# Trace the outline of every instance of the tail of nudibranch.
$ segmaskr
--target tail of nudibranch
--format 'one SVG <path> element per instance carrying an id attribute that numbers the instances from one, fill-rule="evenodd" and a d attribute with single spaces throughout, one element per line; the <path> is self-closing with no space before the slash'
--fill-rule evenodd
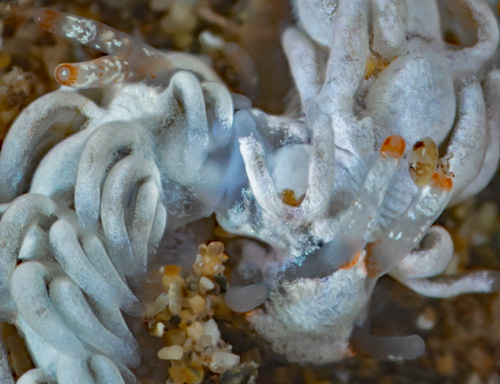
<path id="1" fill-rule="evenodd" d="M 449 7 L 455 7 L 450 24 L 463 22 L 464 15 L 471 18 L 473 28 L 461 30 L 474 42 L 471 46 L 450 47 L 444 39 L 437 2 L 374 0 L 334 1 L 296 0 L 296 8 L 299 24 L 284 31 L 282 41 L 302 107 L 301 125 L 295 127 L 284 117 L 269 116 L 260 112 L 240 113 L 235 119 L 235 128 L 246 133 L 238 140 L 248 179 L 248 185 L 231 210 L 220 214 L 223 226 L 230 231 L 257 238 L 270 245 L 273 251 L 258 251 L 246 245 L 238 268 L 239 284 L 229 290 L 228 304 L 236 310 L 250 310 L 246 316 L 252 327 L 261 334 L 274 351 L 298 362 L 327 362 L 350 356 L 354 352 L 382 358 L 414 358 L 423 352 L 423 341 L 417 336 L 389 339 L 376 337 L 358 329 L 372 289 L 379 277 L 388 273 L 415 291 L 434 297 L 447 297 L 469 292 L 497 292 L 500 288 L 500 271 L 484 271 L 443 278 L 437 277 L 451 261 L 453 246 L 450 236 L 444 229 L 433 225 L 444 209 L 473 195 L 486 186 L 498 165 L 500 126 L 498 116 L 500 97 L 497 69 L 483 75 L 497 49 L 499 29 L 492 11 L 483 0 L 448 2 Z M 309 303 L 315 297 L 335 297 L 336 312 Z M 319 191 L 316 208 L 306 215 L 306 193 Z M 329 285 L 330 280 L 342 281 L 344 298 Z M 292 335 L 315 348 L 298 351 Z M 347 335 L 352 335 L 349 347 L 344 344 Z M 294 162 L 299 157 L 308 161 Z M 359 281 L 367 283 L 360 289 Z"/>

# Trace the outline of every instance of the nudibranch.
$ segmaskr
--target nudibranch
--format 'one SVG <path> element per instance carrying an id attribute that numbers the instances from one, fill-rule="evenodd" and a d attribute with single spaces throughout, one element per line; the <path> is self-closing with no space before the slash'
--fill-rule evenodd
<path id="1" fill-rule="evenodd" d="M 246 238 L 233 245 L 238 258 L 226 297 L 227 306 L 243 315 L 251 328 L 276 352 L 291 362 L 322 364 L 361 354 L 394 360 L 417 357 L 425 348 L 420 336 L 390 337 L 372 336 L 363 324 L 371 293 L 379 277 L 388 274 L 415 291 L 430 297 L 448 297 L 467 292 L 491 292 L 500 290 L 500 271 L 477 271 L 458 276 L 439 277 L 452 257 L 453 245 L 447 230 L 433 224 L 446 206 L 465 200 L 486 186 L 498 166 L 500 139 L 500 70 L 490 69 L 498 46 L 499 26 L 485 0 L 458 0 L 453 5 L 461 10 L 450 24 L 475 43 L 470 46 L 451 47 L 444 41 L 438 5 L 435 0 L 296 0 L 297 25 L 284 30 L 282 41 L 301 104 L 290 115 L 274 116 L 253 108 L 246 97 L 231 93 L 219 77 L 203 60 L 188 54 L 158 51 L 131 37 L 91 20 L 50 10 L 38 10 L 36 20 L 43 28 L 108 54 L 90 62 L 58 65 L 54 75 L 63 87 L 30 104 L 13 123 L 0 154 L 0 311 L 4 320 L 14 323 L 23 335 L 37 368 L 24 374 L 18 382 L 99 383 L 135 382 L 131 370 L 140 363 L 138 347 L 122 316 L 122 311 L 134 315 L 142 310 L 132 288 L 140 285 L 166 231 L 214 214 L 222 228 Z M 472 31 L 461 28 L 461 17 L 472 17 Z M 5 368 L 0 373 L 4 383 L 14 382 Z"/>

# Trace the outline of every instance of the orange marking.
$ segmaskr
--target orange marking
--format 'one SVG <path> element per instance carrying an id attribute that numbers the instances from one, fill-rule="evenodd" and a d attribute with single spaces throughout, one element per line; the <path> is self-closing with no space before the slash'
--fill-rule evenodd
<path id="1" fill-rule="evenodd" d="M 459 37 L 451 31 L 450 32 L 449 30 L 444 32 L 444 41 L 449 44 L 457 46 L 461 44 Z"/>
<path id="2" fill-rule="evenodd" d="M 54 75 L 57 81 L 62 85 L 71 86 L 76 83 L 76 82 L 78 78 L 78 68 L 75 66 L 71 64 L 61 64 L 57 66 L 55 70 Z M 61 77 L 62 71 L 66 71 L 67 75 L 63 78 Z"/>
<path id="3" fill-rule="evenodd" d="M 380 149 L 380 153 L 383 158 L 387 158 L 388 157 L 397 159 L 401 158 L 404 153 L 406 144 L 404 140 L 401 136 L 397 135 L 392 135 L 387 137 L 382 145 Z"/>
<path id="4" fill-rule="evenodd" d="M 373 258 L 372 251 L 373 253 L 373 249 L 380 241 L 379 239 L 378 241 L 371 243 L 367 244 L 366 249 L 365 247 L 366 255 L 364 261 L 365 261 L 365 265 L 367 270 L 367 274 L 369 278 L 374 278 L 380 275 L 380 267 L 377 261 Z"/>
<path id="5" fill-rule="evenodd" d="M 304 196 L 297 198 L 294 191 L 289 189 L 286 189 L 282 191 L 281 196 L 282 201 L 287 205 L 294 207 L 296 207 L 300 205 L 304 198 Z"/>
<path id="6" fill-rule="evenodd" d="M 347 270 L 350 269 L 356 265 L 360 257 L 361 253 L 362 252 L 358 251 L 352 260 L 342 265 L 339 269 Z"/>
<path id="7" fill-rule="evenodd" d="M 383 59 L 377 55 L 369 55 L 366 62 L 364 77 L 367 79 L 383 71 L 395 58 L 392 58 L 392 59 L 388 61 Z"/>
<path id="8" fill-rule="evenodd" d="M 49 9 L 42 9 L 38 11 L 36 19 L 37 23 L 43 28 L 47 30 L 50 30 L 52 26 L 56 24 L 56 23 L 60 18 L 61 17 L 59 13 L 53 10 Z"/>
<path id="9" fill-rule="evenodd" d="M 452 179 L 449 175 L 439 171 L 437 171 L 433 173 L 431 181 L 431 186 L 434 188 L 438 188 L 442 189 L 446 191 L 450 191 L 453 187 L 453 183 Z"/>

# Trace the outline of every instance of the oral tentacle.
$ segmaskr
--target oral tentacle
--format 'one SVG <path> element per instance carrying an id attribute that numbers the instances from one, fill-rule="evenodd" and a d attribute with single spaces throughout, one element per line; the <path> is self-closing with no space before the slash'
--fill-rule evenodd
<path id="1" fill-rule="evenodd" d="M 420 242 L 419 246 L 406 256 L 402 260 L 391 273 L 391 277 L 401 275 L 406 279 L 425 278 L 431 277 L 440 274 L 445 270 L 452 258 L 454 249 L 453 245 L 453 241 L 447 230 L 439 226 L 433 226 L 428 230 L 426 234 Z"/>
<path id="2" fill-rule="evenodd" d="M 430 278 L 415 279 L 400 277 L 396 277 L 402 284 L 422 295 L 437 298 L 451 298 L 466 293 L 491 293 L 500 291 L 500 271 L 484 271 L 474 271 L 466 272 L 460 275 L 454 276 L 445 276 Z"/>

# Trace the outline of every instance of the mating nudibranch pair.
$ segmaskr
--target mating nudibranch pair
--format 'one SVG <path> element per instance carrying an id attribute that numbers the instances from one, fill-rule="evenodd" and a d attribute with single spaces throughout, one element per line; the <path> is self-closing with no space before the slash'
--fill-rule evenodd
<path id="1" fill-rule="evenodd" d="M 492 292 L 500 289 L 500 273 L 493 271 L 470 272 L 462 276 L 438 277 L 452 257 L 453 247 L 448 231 L 432 224 L 447 205 L 468 198 L 483 188 L 497 169 L 500 141 L 500 71 L 484 72 L 498 47 L 499 31 L 495 17 L 483 0 L 458 0 L 449 5 L 463 10 L 450 25 L 474 36 L 475 46 L 450 48 L 444 43 L 436 0 L 296 0 L 297 24 L 284 32 L 282 41 L 301 104 L 291 116 L 272 116 L 253 108 L 245 97 L 231 93 L 212 70 L 192 55 L 161 52 L 95 21 L 43 9 L 37 12 L 37 22 L 48 30 L 105 52 L 108 56 L 80 64 L 63 64 L 56 69 L 56 78 L 66 87 L 40 98 L 23 111 L 9 131 L 0 154 L 0 310 L 22 332 L 38 369 L 29 372 L 20 380 L 56 380 L 60 383 L 132 382 L 130 370 L 139 363 L 138 347 L 120 312 L 139 313 L 139 304 L 128 284 L 140 284 L 165 232 L 214 213 L 223 229 L 246 237 L 233 247 L 239 255 L 225 299 L 275 351 L 296 363 L 327 363 L 358 354 L 397 359 L 417 357 L 424 349 L 419 335 L 389 338 L 370 335 L 364 324 L 364 312 L 378 277 L 388 273 L 415 291 L 428 296 L 447 297 L 466 292 Z M 379 72 L 366 71 L 367 61 L 385 61 Z M 474 31 L 463 29 L 459 17 L 472 17 Z"/>

